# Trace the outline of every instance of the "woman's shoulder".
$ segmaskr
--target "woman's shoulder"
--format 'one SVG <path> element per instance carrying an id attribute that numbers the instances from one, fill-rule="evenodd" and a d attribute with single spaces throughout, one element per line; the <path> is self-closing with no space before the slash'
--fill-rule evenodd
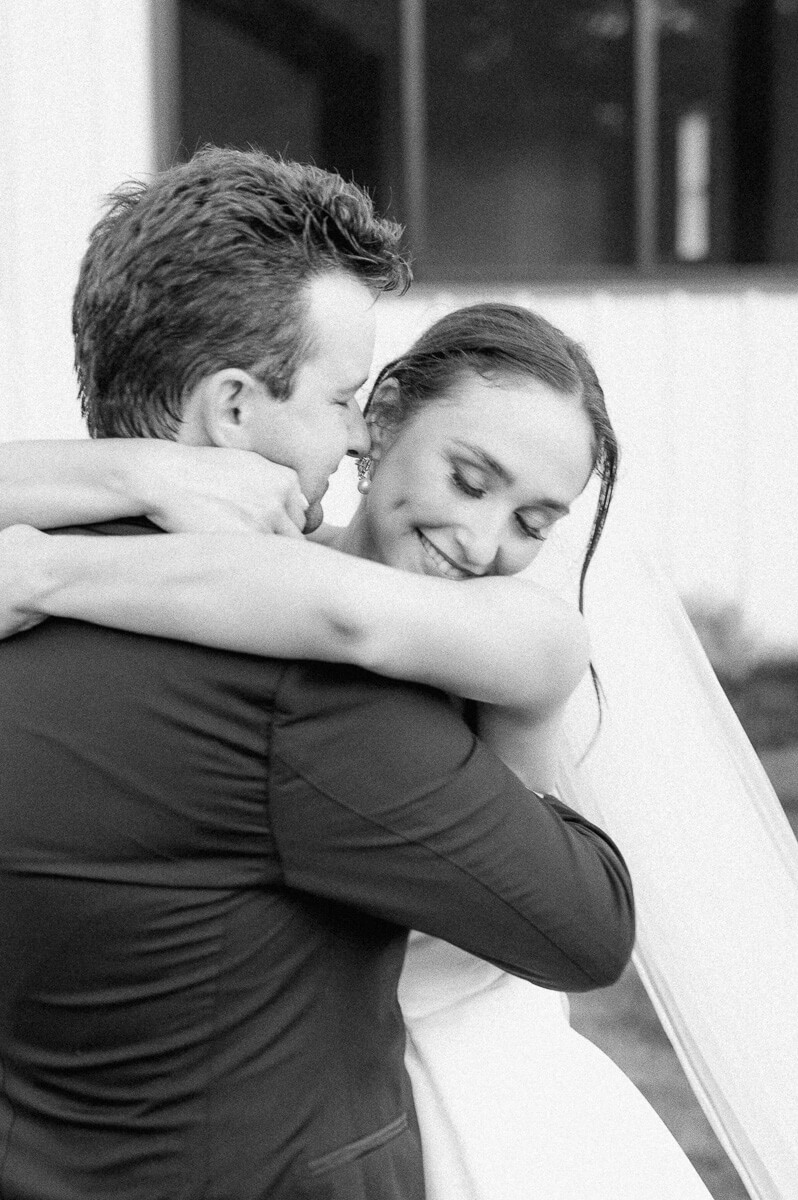
<path id="1" fill-rule="evenodd" d="M 537 709 L 540 704 L 548 711 L 566 700 L 590 666 L 590 648 L 587 626 L 583 616 L 575 606 L 552 591 L 529 579 L 516 576 L 477 581 L 494 587 L 491 606 L 493 637 L 502 641 L 502 663 L 508 681 L 517 680 L 518 694 L 514 700 L 509 694 L 503 702 L 510 707 Z"/>

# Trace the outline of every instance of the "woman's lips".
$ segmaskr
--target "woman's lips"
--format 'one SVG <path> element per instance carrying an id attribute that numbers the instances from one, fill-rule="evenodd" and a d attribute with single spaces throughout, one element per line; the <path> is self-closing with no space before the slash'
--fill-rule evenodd
<path id="1" fill-rule="evenodd" d="M 417 533 L 428 562 L 432 563 L 436 573 L 446 578 L 461 581 L 474 578 L 476 574 L 461 567 L 442 552 L 418 529 Z"/>

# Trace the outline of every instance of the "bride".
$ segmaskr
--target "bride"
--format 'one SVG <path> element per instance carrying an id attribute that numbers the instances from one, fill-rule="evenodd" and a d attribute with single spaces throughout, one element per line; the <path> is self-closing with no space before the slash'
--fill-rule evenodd
<path id="1" fill-rule="evenodd" d="M 625 852 L 628 826 L 647 886 L 638 910 L 647 939 L 641 970 L 714 1124 L 755 1196 L 788 1199 L 797 1161 L 776 1127 L 763 1135 L 722 1071 L 741 1047 L 717 1045 L 738 1003 L 735 975 L 723 977 L 726 1004 L 717 1004 L 717 1023 L 691 1040 L 690 961 L 677 961 L 680 943 L 659 906 L 682 913 L 675 877 L 659 855 L 671 827 L 689 825 L 704 802 L 712 816 L 694 848 L 683 834 L 684 858 L 699 873 L 705 837 L 722 851 L 729 838 L 711 827 L 716 811 L 712 780 L 688 778 L 681 813 L 670 800 L 670 782 L 703 752 L 664 764 L 645 792 L 634 777 L 638 713 L 654 677 L 627 675 L 642 668 L 634 621 L 648 612 L 636 565 L 624 562 L 622 586 L 636 586 L 625 600 L 598 557 L 603 588 L 610 592 L 599 637 L 599 674 L 610 701 L 599 705 L 600 685 L 580 689 L 561 729 L 566 699 L 588 663 L 577 615 L 537 584 L 497 579 L 486 597 L 474 577 L 515 575 L 530 565 L 594 473 L 600 478 L 599 497 L 579 578 L 580 608 L 586 571 L 604 526 L 615 480 L 618 450 L 595 373 L 580 347 L 528 310 L 486 303 L 444 317 L 379 375 L 367 410 L 373 451 L 359 466 L 362 501 L 348 528 L 318 530 L 319 547 L 277 538 L 177 534 L 170 538 L 140 539 L 70 539 L 67 553 L 59 540 L 23 533 L 20 544 L 47 579 L 34 610 L 268 655 L 348 659 L 386 674 L 432 683 L 466 699 L 465 714 L 495 751 L 535 790 L 552 790 L 558 779 L 568 801 L 599 816 Z M 422 1131 L 429 1200 L 583 1200 L 708 1200 L 706 1189 L 658 1117 L 614 1064 L 568 1026 L 566 1001 L 434 939 L 413 934 L 399 992 L 408 1030 L 407 1060 Z M 45 522 L 28 482 L 29 512 L 9 495 L 3 503 L 16 519 Z M 750 793 L 782 835 L 760 778 L 754 778 Z M 669 608 L 656 631 L 667 654 L 674 644 Z M 613 755 L 620 712 L 632 728 L 621 731 L 626 759 Z M 60 522 L 86 518 L 84 485 L 79 512 L 64 504 Z M 797 1111 L 794 1091 L 778 1096 L 787 1118 Z M 29 458 L 30 474 L 46 473 L 41 448 Z M 409 575 L 351 562 L 352 555 L 403 570 Z M 625 774 L 617 813 L 610 798 L 619 771 Z M 121 515 L 98 498 L 94 520 Z M 731 755 L 740 754 L 740 735 L 724 729 Z M 784 1069 L 766 1054 L 764 1068 L 783 1078 Z M 760 1091 L 757 1100 L 771 1118 L 775 1105 Z M 620 662 L 626 665 L 623 690 L 613 687 Z M 794 889 L 790 851 L 779 845 Z M 82 446 L 85 461 L 103 446 Z M 747 945 L 750 924 L 735 931 Z M 648 876 L 655 903 L 647 912 Z M 780 1042 L 789 1061 L 795 1043 Z"/>

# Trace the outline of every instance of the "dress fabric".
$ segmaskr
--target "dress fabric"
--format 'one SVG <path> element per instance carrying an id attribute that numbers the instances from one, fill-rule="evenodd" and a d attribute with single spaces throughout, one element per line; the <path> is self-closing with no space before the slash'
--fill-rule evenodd
<path id="1" fill-rule="evenodd" d="M 408 1032 L 406 1058 L 421 1130 L 427 1200 L 638 1200 L 710 1200 L 710 1194 L 671 1134 L 639 1091 L 605 1054 L 569 1026 L 565 996 L 534 986 L 435 938 L 413 933 L 400 985 L 400 998 Z"/>

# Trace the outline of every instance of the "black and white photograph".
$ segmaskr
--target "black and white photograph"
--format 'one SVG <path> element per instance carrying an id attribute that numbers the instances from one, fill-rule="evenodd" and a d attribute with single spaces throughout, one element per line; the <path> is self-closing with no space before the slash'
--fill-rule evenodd
<path id="1" fill-rule="evenodd" d="M 4 1200 L 797 1200 L 798 1186 L 798 0 L 0 0 L 0 1197 Z"/>

